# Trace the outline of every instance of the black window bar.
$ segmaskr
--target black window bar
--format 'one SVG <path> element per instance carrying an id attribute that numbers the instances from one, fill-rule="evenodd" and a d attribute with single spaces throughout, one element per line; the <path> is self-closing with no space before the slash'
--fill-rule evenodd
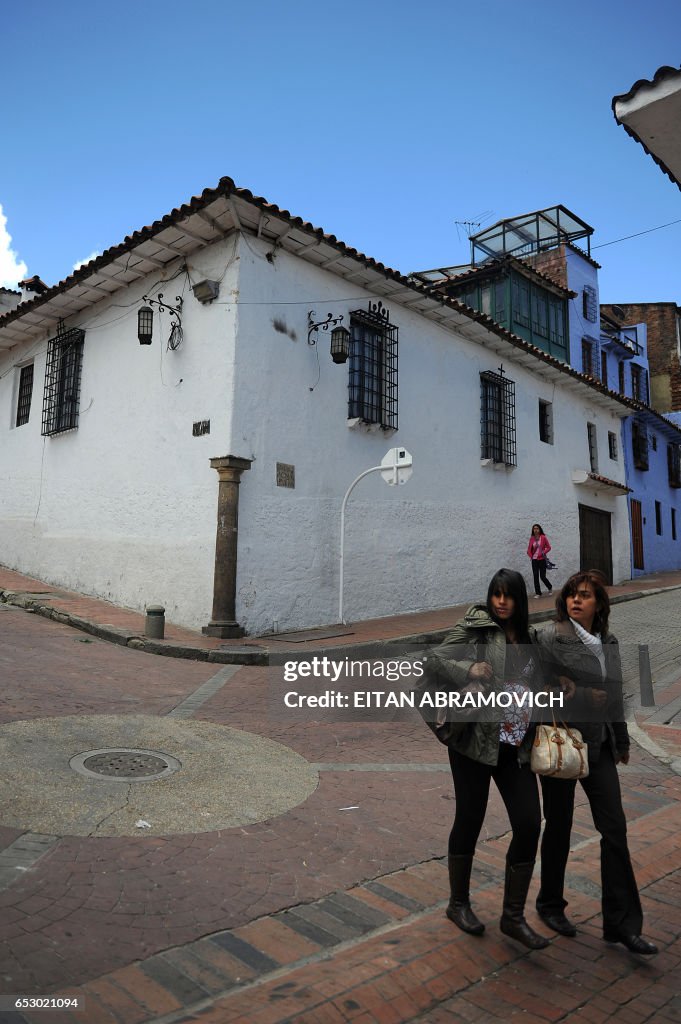
<path id="1" fill-rule="evenodd" d="M 48 341 L 42 419 L 42 435 L 49 436 L 77 428 L 80 397 L 80 387 L 84 333 L 83 329 L 73 328 L 66 331 L 61 320 L 58 327 L 57 335 Z"/>
<path id="2" fill-rule="evenodd" d="M 677 443 L 670 443 L 667 447 L 668 475 L 668 480 L 670 488 L 681 488 L 681 446 Z"/>
<path id="3" fill-rule="evenodd" d="M 618 452 L 617 437 L 615 433 L 609 431 L 608 435 L 609 453 L 609 458 L 615 462 L 618 458 Z"/>
<path id="4" fill-rule="evenodd" d="M 646 426 L 635 422 L 632 425 L 632 438 L 633 460 L 635 469 L 644 470 L 649 470 L 648 435 Z"/>
<path id="5" fill-rule="evenodd" d="M 598 457 L 596 428 L 593 423 L 587 423 L 587 435 L 590 466 L 590 470 L 593 474 L 598 472 Z"/>
<path id="6" fill-rule="evenodd" d="M 586 375 L 594 377 L 594 345 L 593 340 L 588 337 L 583 337 L 581 342 L 582 358 L 582 372 Z"/>
<path id="7" fill-rule="evenodd" d="M 598 307 L 596 299 L 596 289 L 591 286 L 585 285 L 583 291 L 583 314 L 586 319 L 591 322 L 596 322 L 598 318 Z"/>
<path id="8" fill-rule="evenodd" d="M 515 384 L 500 373 L 485 371 L 480 374 L 481 386 L 481 458 L 512 466 L 517 466 L 515 410 Z"/>
<path id="9" fill-rule="evenodd" d="M 15 424 L 17 427 L 26 423 L 29 421 L 33 385 L 34 367 L 33 363 L 21 367 L 20 374 L 16 420 Z"/>
<path id="10" fill-rule="evenodd" d="M 389 311 L 379 302 L 369 304 L 369 310 L 357 310 L 350 313 L 351 334 L 349 368 L 349 395 L 348 416 L 353 419 L 357 418 L 367 423 L 379 424 L 384 429 L 398 429 L 398 328 L 389 322 Z"/>

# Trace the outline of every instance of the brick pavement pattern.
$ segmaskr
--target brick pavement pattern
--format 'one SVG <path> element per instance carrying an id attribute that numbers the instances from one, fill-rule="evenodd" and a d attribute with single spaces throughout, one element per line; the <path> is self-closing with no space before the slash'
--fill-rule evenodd
<path id="1" fill-rule="evenodd" d="M 266 669 L 244 666 L 194 710 L 194 718 L 258 734 L 286 745 L 318 767 L 320 785 L 306 801 L 277 818 L 234 829 L 188 835 L 111 837 L 32 837 L 0 824 L 0 993 L 80 995 L 86 1007 L 78 1012 L 0 1013 L 0 1024 L 135 1024 L 179 1022 L 285 1024 L 496 1021 L 672 1022 L 680 1019 L 678 979 L 681 968 L 681 792 L 677 775 L 659 758 L 638 747 L 621 773 L 632 855 L 646 915 L 645 933 L 661 947 L 659 956 L 647 961 L 601 941 L 598 843 L 580 787 L 568 879 L 570 914 L 580 926 L 577 939 L 554 937 L 548 950 L 530 953 L 499 934 L 498 923 L 508 824 L 498 796 L 493 795 L 474 867 L 473 899 L 488 928 L 482 939 L 462 934 L 443 915 L 448 893 L 444 851 L 454 808 L 445 754 L 420 721 L 319 723 L 285 722 L 268 712 Z M 2 607 L 0 722 L 71 715 L 133 714 L 168 715 L 214 676 L 216 666 L 203 660 L 157 658 L 77 632 L 59 622 Z M 111 607 L 77 595 L 81 614 L 115 622 Z M 0 588 L 28 591 L 38 583 L 3 572 Z M 657 696 L 671 704 L 681 695 L 681 684 L 668 684 Z M 666 734 L 670 751 L 681 753 L 674 729 Z M 380 628 L 372 623 L 358 639 L 375 639 Z"/>

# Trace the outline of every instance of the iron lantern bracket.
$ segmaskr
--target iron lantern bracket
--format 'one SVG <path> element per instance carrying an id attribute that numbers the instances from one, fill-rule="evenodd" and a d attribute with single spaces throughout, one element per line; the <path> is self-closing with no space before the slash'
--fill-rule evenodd
<path id="1" fill-rule="evenodd" d="M 342 323 L 344 317 L 342 315 L 335 317 L 329 312 L 326 319 L 318 322 L 314 320 L 315 315 L 314 311 L 308 311 L 308 345 L 312 346 L 316 345 L 317 338 L 312 335 L 317 333 L 320 328 L 325 331 L 328 331 L 329 327 Z"/>

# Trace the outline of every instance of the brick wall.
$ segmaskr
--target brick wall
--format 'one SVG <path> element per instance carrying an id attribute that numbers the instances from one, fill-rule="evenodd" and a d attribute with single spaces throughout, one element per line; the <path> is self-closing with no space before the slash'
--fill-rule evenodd
<path id="1" fill-rule="evenodd" d="M 550 278 L 564 288 L 568 288 L 566 255 L 564 245 L 557 248 L 523 257 L 523 261 L 534 269 Z"/>
<path id="2" fill-rule="evenodd" d="M 651 396 L 651 404 L 660 412 L 675 410 L 681 410 L 681 366 L 679 359 L 677 336 L 677 316 L 680 310 L 674 302 L 658 302 L 660 303 L 618 304 L 624 312 L 624 320 L 614 314 L 612 304 L 601 304 L 601 310 L 615 321 L 627 325 L 643 322 L 647 325 L 648 353 L 650 370 Z"/>

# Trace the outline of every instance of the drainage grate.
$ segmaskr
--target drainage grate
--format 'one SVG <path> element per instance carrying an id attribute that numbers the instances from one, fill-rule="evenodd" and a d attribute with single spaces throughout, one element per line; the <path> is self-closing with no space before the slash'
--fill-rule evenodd
<path id="1" fill-rule="evenodd" d="M 150 781 L 164 777 L 178 770 L 181 766 L 179 761 L 167 754 L 157 751 L 137 749 L 105 749 L 88 751 L 75 756 L 69 762 L 72 769 L 81 774 L 106 781 L 121 781 L 125 782 Z"/>

